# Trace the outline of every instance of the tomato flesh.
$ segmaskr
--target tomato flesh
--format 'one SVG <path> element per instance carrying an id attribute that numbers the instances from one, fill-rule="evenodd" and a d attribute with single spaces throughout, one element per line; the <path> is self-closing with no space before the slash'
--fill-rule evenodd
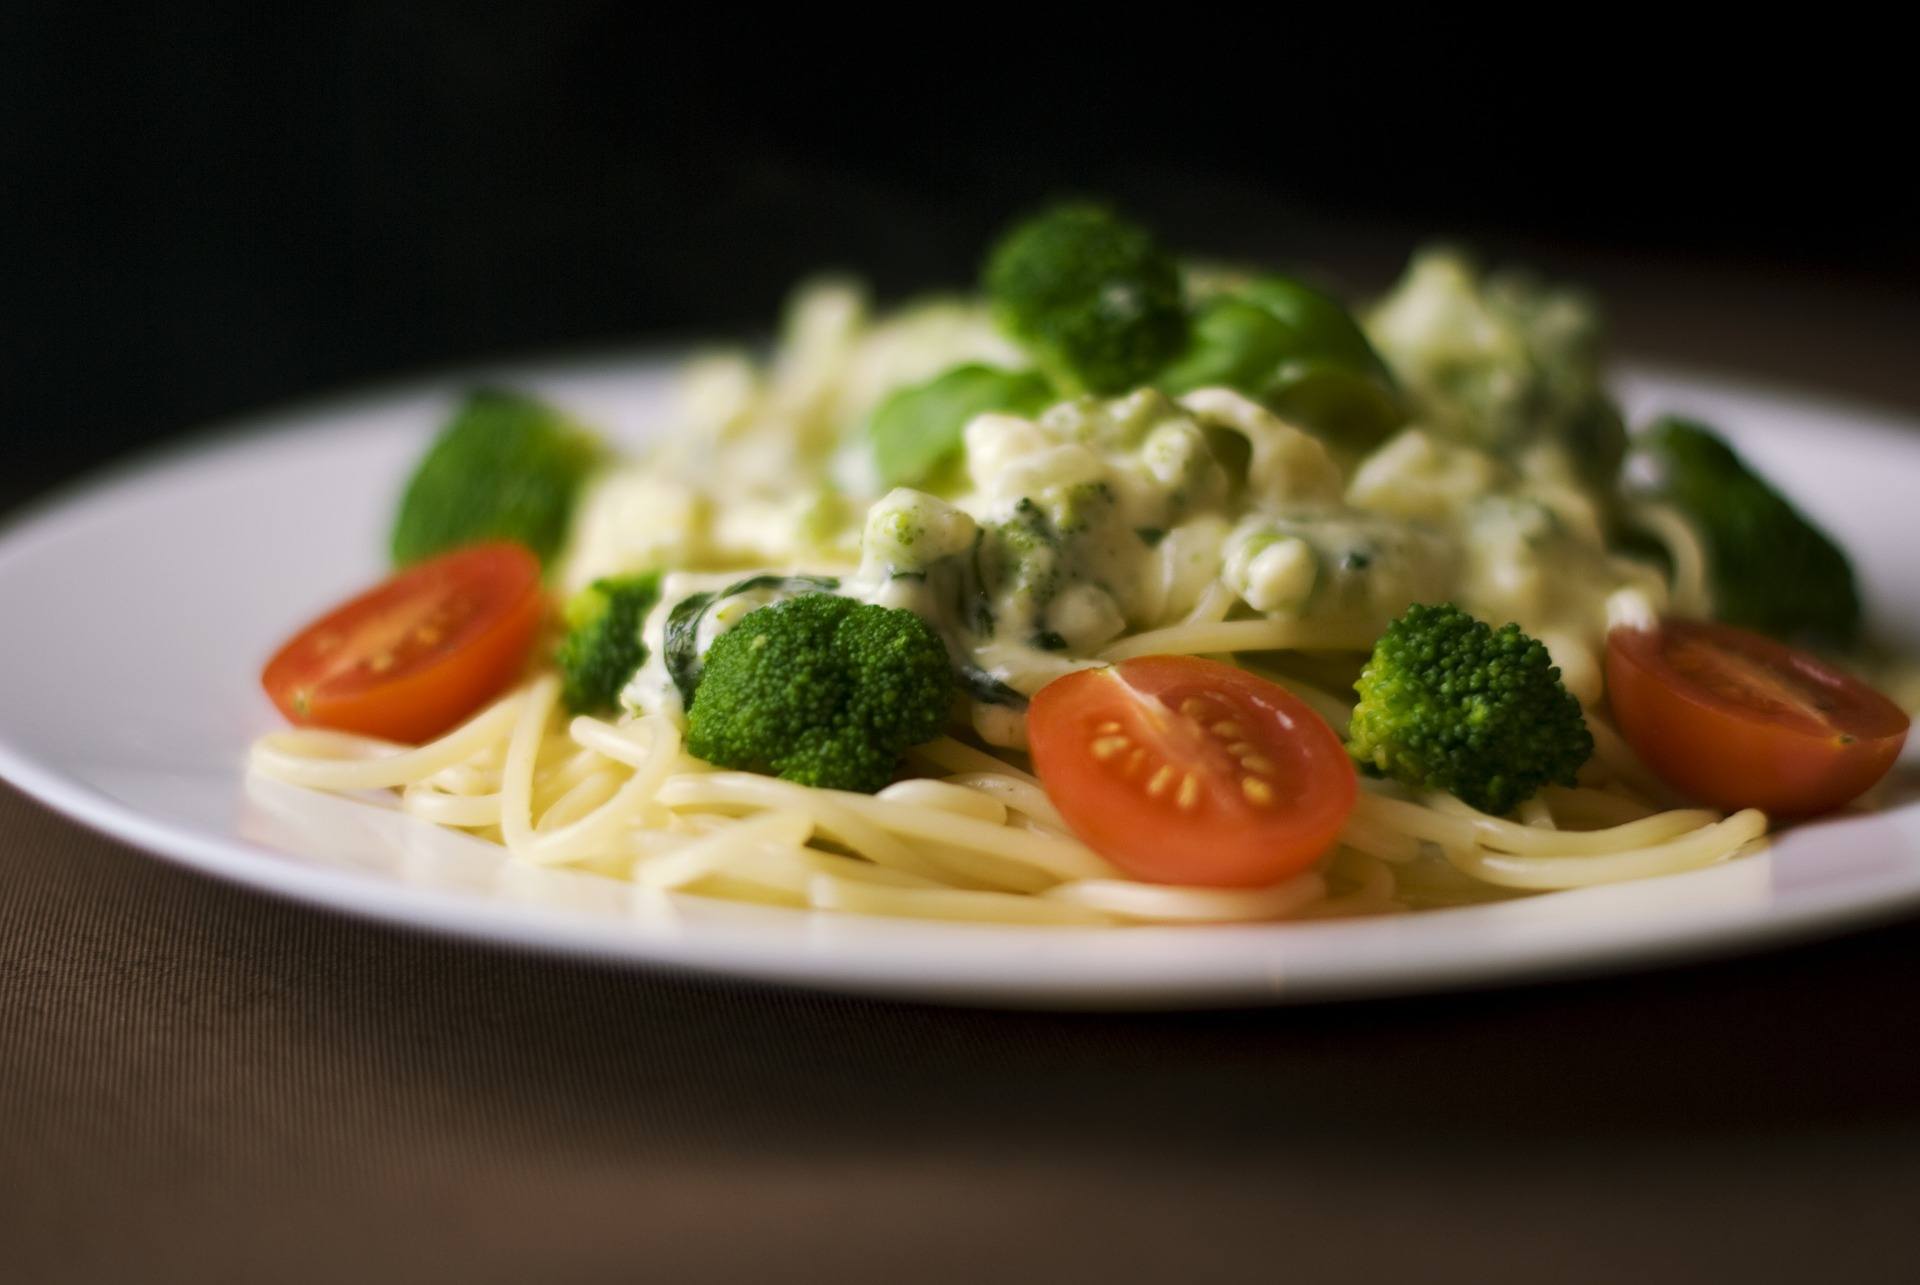
<path id="1" fill-rule="evenodd" d="M 412 567 L 318 618 L 285 643 L 267 664 L 260 679 L 270 698 L 290 721 L 414 744 L 449 730 L 509 686 L 523 672 L 545 612 L 539 564 L 530 552 L 515 544 L 493 543 L 457 550 Z"/>
<path id="2" fill-rule="evenodd" d="M 1191 657 L 1150 656 L 1063 676 L 1036 693 L 1029 710 L 1029 739 L 1034 764 L 1052 801 L 1077 835 L 1134 878 L 1157 882 L 1228 887 L 1271 884 L 1309 867 L 1332 846 L 1353 807 L 1357 790 L 1356 773 L 1340 739 L 1311 709 L 1283 688 L 1229 665 Z"/>
<path id="3" fill-rule="evenodd" d="M 1809 816 L 1842 807 L 1882 778 L 1898 757 L 1909 729 L 1909 717 L 1879 692 L 1810 655 L 1754 633 L 1711 622 L 1667 620 L 1652 630 L 1617 628 L 1607 642 L 1608 705 L 1626 741 L 1661 778 L 1687 796 L 1727 811 L 1754 806 L 1781 820 Z"/>

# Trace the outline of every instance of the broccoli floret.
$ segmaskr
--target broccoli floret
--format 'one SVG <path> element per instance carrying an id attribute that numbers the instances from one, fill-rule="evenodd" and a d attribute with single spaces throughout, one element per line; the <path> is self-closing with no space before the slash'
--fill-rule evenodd
<path id="1" fill-rule="evenodd" d="M 999 324 L 1061 388 L 1070 393 L 1117 394 L 1143 384 L 1180 351 L 1186 339 L 1187 323 L 1180 272 L 1174 259 L 1148 231 L 1095 204 L 1063 204 L 1047 210 L 1014 227 L 992 250 L 985 269 L 985 289 Z"/>
<path id="2" fill-rule="evenodd" d="M 407 565 L 457 546 L 491 538 L 518 541 L 547 563 L 559 552 L 566 539 L 574 505 L 585 480 L 606 458 L 601 443 L 561 412 L 523 394 L 480 389 L 471 394 L 419 463 L 404 494 L 392 534 L 391 551 L 395 565 Z"/>
<path id="3" fill-rule="evenodd" d="M 889 784 L 905 749 L 935 738 L 946 727 L 956 688 L 946 647 L 931 626 L 911 611 L 874 606 L 826 593 L 811 593 L 750 612 L 711 645 L 689 714 L 687 746 L 694 755 L 716 765 L 770 774 L 807 785 L 872 793 Z"/>
<path id="4" fill-rule="evenodd" d="M 1050 382 L 1035 372 L 1010 372 L 979 363 L 956 367 L 928 382 L 894 392 L 876 409 L 868 425 L 875 465 L 885 486 L 922 486 L 941 478 L 962 455 L 964 427 L 975 417 L 992 411 L 1028 416 L 1041 411 L 1054 400 Z"/>
<path id="5" fill-rule="evenodd" d="M 1315 431 L 1326 439 L 1360 449 L 1375 445 L 1406 421 L 1406 413 L 1389 372 L 1350 313 L 1339 301 L 1292 278 L 1261 278 L 1203 303 L 1194 315 L 1192 339 L 1179 360 L 1159 378 L 1160 387 L 1177 394 L 1208 386 L 1228 386 L 1265 403 L 1282 417 Z"/>
<path id="6" fill-rule="evenodd" d="M 1349 751 L 1367 772 L 1391 777 L 1413 788 L 1448 791 L 1481 811 L 1503 816 L 1548 782 L 1570 786 L 1595 747 L 1578 702 L 1564 687 L 1545 647 L 1510 623 L 1496 630 L 1453 605 L 1415 605 L 1387 628 L 1354 686 L 1360 697 L 1349 727 Z"/>
<path id="7" fill-rule="evenodd" d="M 555 655 L 563 677 L 563 700 L 573 713 L 597 713 L 614 709 L 620 692 L 649 656 L 641 634 L 647 615 L 659 597 L 660 578 L 656 573 L 599 579 L 570 599 L 563 612 L 568 631 Z"/>
<path id="8" fill-rule="evenodd" d="M 700 680 L 705 655 L 700 648 L 703 627 L 710 616 L 723 625 L 730 614 L 736 621 L 751 613 L 735 601 L 752 595 L 758 607 L 792 596 L 833 591 L 839 587 L 839 579 L 832 577 L 761 574 L 738 581 L 718 591 L 693 594 L 677 602 L 669 612 L 663 628 L 663 663 L 685 706 L 691 705 Z"/>
<path id="9" fill-rule="evenodd" d="M 1691 521 L 1705 544 L 1716 617 L 1787 640 L 1839 647 L 1855 644 L 1861 624 L 1861 606 L 1849 560 L 1841 549 L 1707 427 L 1683 419 L 1667 417 L 1637 437 L 1628 477 L 1635 492 L 1673 506 Z"/>

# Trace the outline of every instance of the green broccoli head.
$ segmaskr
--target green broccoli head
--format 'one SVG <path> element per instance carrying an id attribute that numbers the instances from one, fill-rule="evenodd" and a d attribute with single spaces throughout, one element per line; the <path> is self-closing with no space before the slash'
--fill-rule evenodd
<path id="1" fill-rule="evenodd" d="M 1844 648 L 1857 642 L 1862 609 L 1851 567 L 1844 552 L 1707 427 L 1680 418 L 1665 418 L 1637 437 L 1628 477 L 1637 494 L 1672 505 L 1691 521 L 1705 545 L 1717 618 L 1787 640 Z"/>
<path id="2" fill-rule="evenodd" d="M 716 765 L 770 774 L 807 785 L 872 793 L 889 784 L 905 749 L 937 737 L 947 725 L 956 686 L 945 645 L 930 625 L 913 612 L 864 604 L 831 594 L 812 593 L 753 610 L 711 644 L 689 714 L 687 744 L 691 753 Z"/>
<path id="3" fill-rule="evenodd" d="M 1349 728 L 1349 751 L 1364 769 L 1416 788 L 1449 792 L 1482 811 L 1502 816 L 1550 782 L 1570 786 L 1595 747 L 1578 702 L 1566 689 L 1544 646 L 1510 623 L 1496 630 L 1453 605 L 1415 605 L 1386 629 L 1354 687 L 1360 697 Z"/>
<path id="4" fill-rule="evenodd" d="M 1038 365 L 1067 392 L 1112 395 L 1143 385 L 1184 347 L 1187 328 L 1181 275 L 1174 259 L 1148 231 L 1097 205 L 1076 203 L 1055 206 L 1014 227 L 992 250 L 985 268 L 985 289 L 1001 328 L 1026 348 Z"/>
<path id="5" fill-rule="evenodd" d="M 573 713 L 599 713 L 615 709 L 619 693 L 649 656 L 641 634 L 648 614 L 658 599 L 660 581 L 657 573 L 599 579 L 570 599 L 563 613 L 568 630 L 555 655 L 563 678 L 562 699 Z"/>
<path id="6" fill-rule="evenodd" d="M 404 493 L 390 541 L 395 565 L 407 565 L 461 545 L 492 539 L 516 540 L 548 563 L 565 543 L 575 502 L 585 480 L 605 459 L 602 444 L 561 412 L 523 394 L 480 389 L 471 394 L 419 463 Z"/>

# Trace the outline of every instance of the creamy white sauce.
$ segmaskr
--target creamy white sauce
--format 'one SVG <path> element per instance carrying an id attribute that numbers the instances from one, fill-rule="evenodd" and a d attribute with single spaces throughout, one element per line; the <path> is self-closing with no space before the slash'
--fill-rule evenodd
<path id="1" fill-rule="evenodd" d="M 921 614 L 943 635 L 966 684 L 1029 695 L 1126 635 L 1173 626 L 1224 592 L 1229 613 L 1377 631 L 1412 602 L 1453 601 L 1496 624 L 1512 619 L 1547 643 L 1583 699 L 1598 699 L 1597 654 L 1611 615 L 1659 612 L 1667 591 L 1661 574 L 1606 551 L 1597 505 L 1551 442 L 1497 456 L 1446 428 L 1410 428 L 1345 468 L 1321 441 L 1230 389 L 1201 389 L 1174 400 L 1147 389 L 1114 400 L 1069 400 L 1034 418 L 984 414 L 966 426 L 964 491 L 943 497 L 903 488 L 876 496 L 856 428 L 885 392 L 971 359 L 1017 364 L 977 309 L 952 304 L 874 325 L 856 297 L 835 286 L 799 306 L 787 346 L 768 370 L 710 358 L 690 386 L 688 432 L 650 459 L 603 478 L 582 507 L 564 580 L 569 586 L 621 570 L 667 569 L 663 595 L 646 628 L 651 657 L 624 694 L 635 711 L 680 713 L 660 652 L 665 619 L 681 598 L 726 586 L 764 569 L 839 576 L 844 595 Z M 1461 299 L 1462 281 L 1447 264 L 1428 265 L 1425 291 L 1397 297 L 1376 320 L 1406 345 L 1437 344 L 1427 330 L 1456 327 L 1447 342 L 1482 373 L 1513 344 L 1508 313 Z M 1020 702 L 974 701 L 975 728 L 996 745 L 1024 740 Z M 781 595 L 761 591 L 711 611 L 698 634 L 700 650 L 748 611 Z M 1526 317 L 1530 325 L 1565 325 L 1557 298 Z"/>

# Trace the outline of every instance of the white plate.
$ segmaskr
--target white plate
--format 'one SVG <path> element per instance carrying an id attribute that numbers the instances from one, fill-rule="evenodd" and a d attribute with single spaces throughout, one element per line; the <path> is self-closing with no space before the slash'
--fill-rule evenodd
<path id="1" fill-rule="evenodd" d="M 280 415 L 97 483 L 14 524 L 0 541 L 0 773 L 31 795 L 98 830 L 205 872 L 292 897 L 398 923 L 506 944 L 635 963 L 668 964 L 849 991 L 982 1003 L 1136 1007 L 1306 1000 L 1503 983 L 1741 948 L 1855 925 L 1920 906 L 1920 801 L 1791 831 L 1766 854 L 1693 874 L 1478 907 L 1375 920 L 1259 926 L 1087 930 L 913 923 L 761 908 L 682 897 L 659 902 L 606 879 L 513 865 L 494 848 L 380 808 L 243 777 L 246 744 L 277 721 L 254 679 L 271 647 L 316 611 L 381 574 L 384 535 L 398 484 L 466 378 L 444 378 Z M 1641 370 L 1619 381 L 1634 418 L 1658 410 L 1690 411 L 1723 427 L 1853 550 L 1879 625 L 1910 645 L 1920 639 L 1920 575 L 1911 558 L 1913 481 L 1920 478 L 1920 426 L 1800 396 Z M 632 445 L 660 426 L 667 362 L 637 358 L 487 373 L 548 395 Z"/>

